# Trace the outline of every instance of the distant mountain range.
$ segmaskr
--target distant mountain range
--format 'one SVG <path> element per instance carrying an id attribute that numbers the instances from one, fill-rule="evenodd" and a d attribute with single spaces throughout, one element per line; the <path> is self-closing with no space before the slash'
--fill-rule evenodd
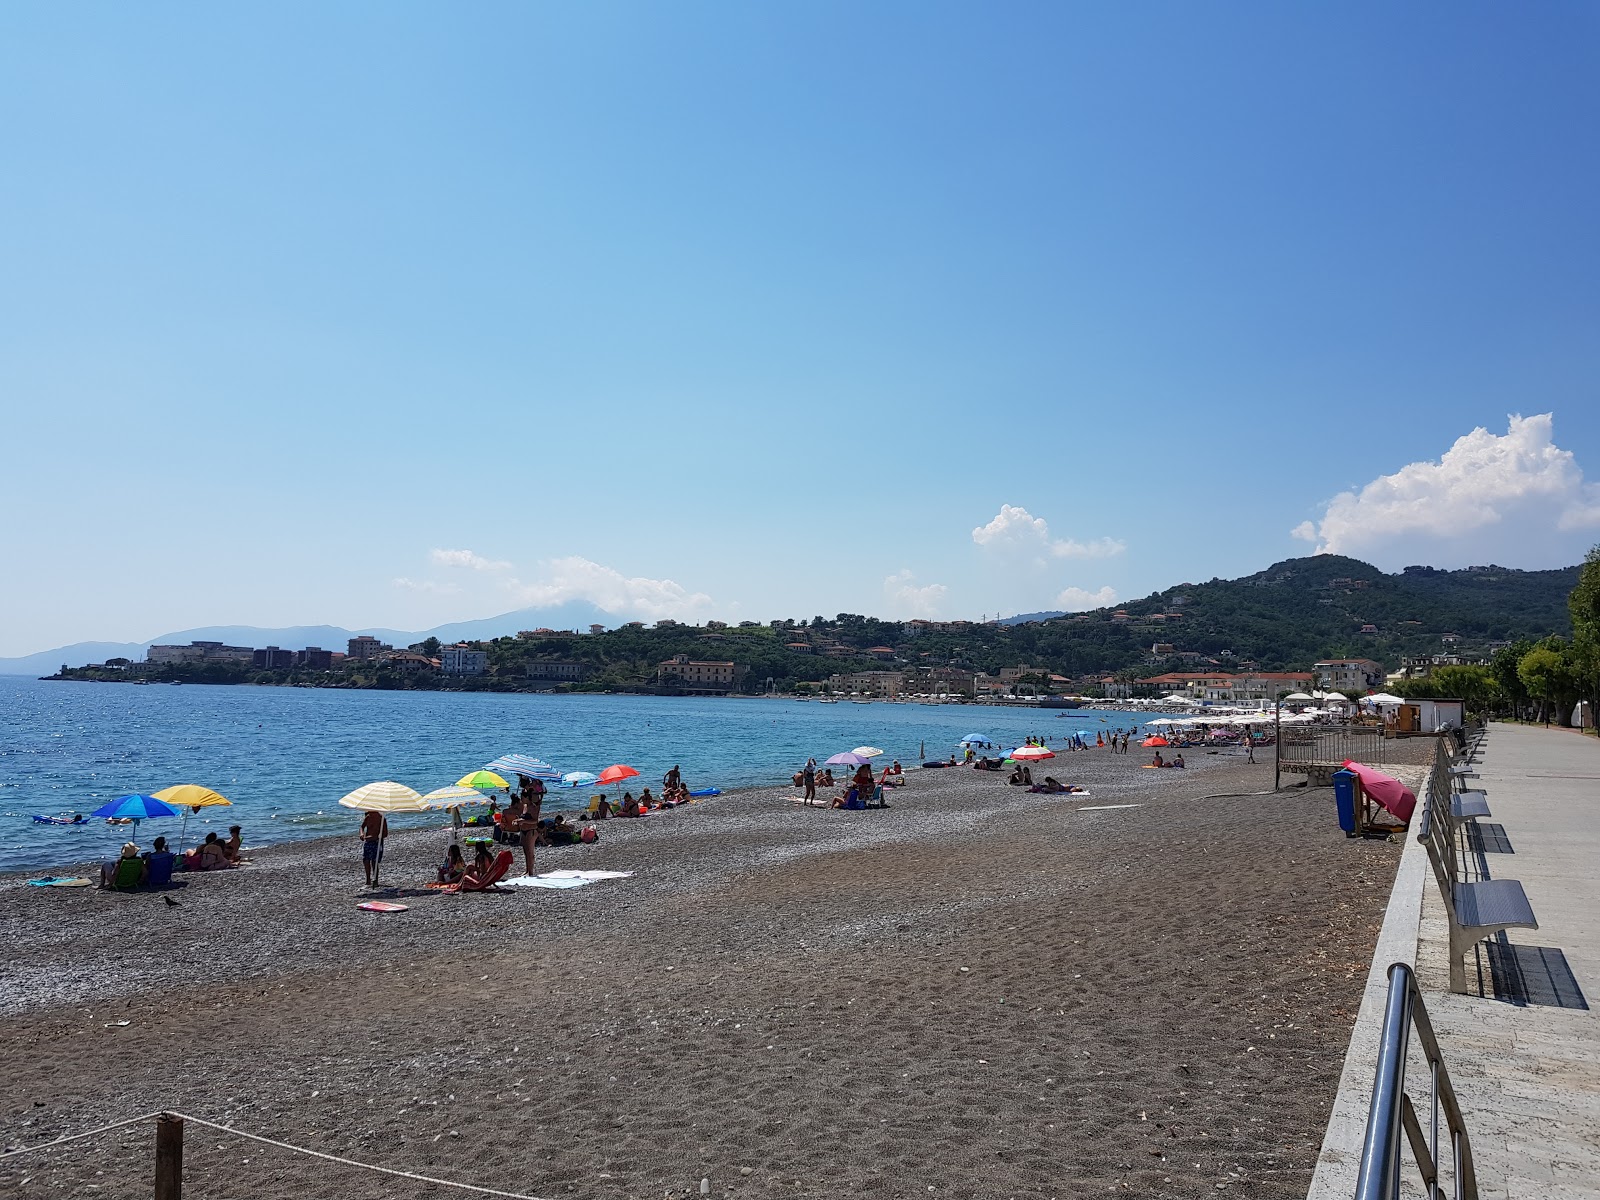
<path id="1" fill-rule="evenodd" d="M 149 645 L 186 644 L 193 641 L 219 641 L 229 645 L 299 649 L 309 646 L 342 651 L 350 638 L 365 634 L 401 648 L 435 636 L 442 642 L 488 639 L 534 628 L 586 630 L 592 623 L 614 628 L 619 619 L 593 605 L 579 602 L 552 607 L 523 609 L 488 618 L 451 623 L 415 633 L 371 626 L 353 630 L 327 625 L 264 628 L 249 626 L 202 627 L 167 633 L 136 643 L 81 642 L 19 657 L 0 659 L 0 675 L 48 675 L 64 664 L 74 666 L 103 662 L 113 657 L 142 658 Z"/>

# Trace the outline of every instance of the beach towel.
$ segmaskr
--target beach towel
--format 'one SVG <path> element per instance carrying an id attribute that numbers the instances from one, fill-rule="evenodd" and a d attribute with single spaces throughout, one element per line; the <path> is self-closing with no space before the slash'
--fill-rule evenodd
<path id="1" fill-rule="evenodd" d="M 1345 761 L 1342 766 L 1357 776 L 1366 792 L 1385 809 L 1401 821 L 1408 823 L 1415 808 L 1416 798 L 1414 793 L 1397 779 L 1373 768 L 1353 761 Z"/>
<path id="2" fill-rule="evenodd" d="M 545 876 L 525 876 L 505 881 L 504 886 L 564 890 L 584 886 L 592 881 L 584 879 L 562 878 L 552 878 Z"/>

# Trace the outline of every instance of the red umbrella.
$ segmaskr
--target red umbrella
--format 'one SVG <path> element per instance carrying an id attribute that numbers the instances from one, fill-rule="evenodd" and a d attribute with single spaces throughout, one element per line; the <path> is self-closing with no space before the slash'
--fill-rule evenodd
<path id="1" fill-rule="evenodd" d="M 597 783 L 601 785 L 611 785 L 619 783 L 628 778 L 639 776 L 640 772 L 630 766 L 622 764 L 614 764 L 604 769 L 598 776 Z"/>
<path id="2" fill-rule="evenodd" d="M 1031 746 L 1025 746 L 1013 750 L 1008 756 L 1011 760 L 1022 762 L 1047 760 L 1055 757 L 1055 753 L 1043 747 Z"/>
<path id="3" fill-rule="evenodd" d="M 1146 747 L 1155 747 L 1170 746 L 1170 742 L 1165 738 L 1158 735 L 1147 737 L 1141 744 Z"/>

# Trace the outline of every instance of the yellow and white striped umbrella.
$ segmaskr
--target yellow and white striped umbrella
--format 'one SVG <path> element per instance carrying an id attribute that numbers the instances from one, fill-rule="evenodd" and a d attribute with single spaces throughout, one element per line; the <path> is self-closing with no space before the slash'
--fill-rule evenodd
<path id="1" fill-rule="evenodd" d="M 471 788 L 455 785 L 437 789 L 423 796 L 422 801 L 424 806 L 430 809 L 449 809 L 469 805 L 482 805 L 490 803 L 490 798 Z"/>
<path id="2" fill-rule="evenodd" d="M 381 781 L 364 785 L 337 801 L 341 806 L 366 811 L 391 812 L 404 812 L 425 811 L 427 807 L 419 793 L 406 785 L 391 781 Z"/>

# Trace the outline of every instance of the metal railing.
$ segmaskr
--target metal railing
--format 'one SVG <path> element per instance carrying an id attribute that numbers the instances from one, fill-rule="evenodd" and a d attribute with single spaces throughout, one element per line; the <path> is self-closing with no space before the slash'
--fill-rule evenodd
<path id="1" fill-rule="evenodd" d="M 1398 1200 L 1402 1166 L 1401 1135 L 1404 1131 L 1429 1200 L 1477 1200 L 1478 1194 L 1469 1137 L 1421 995 L 1410 966 L 1396 962 L 1388 969 L 1389 989 L 1384 1016 L 1377 1067 L 1355 1197 L 1359 1200 Z M 1429 1120 L 1426 1132 L 1405 1082 L 1410 1033 L 1414 1027 L 1428 1070 L 1430 1082 Z M 1451 1191 L 1440 1186 L 1440 1115 L 1445 1122 Z"/>
<path id="2" fill-rule="evenodd" d="M 1285 765 L 1300 763 L 1306 764 L 1337 765 L 1349 759 L 1372 765 L 1381 765 L 1390 761 L 1389 744 L 1381 727 L 1352 725 L 1309 726 L 1283 726 L 1278 733 L 1278 759 Z"/>

